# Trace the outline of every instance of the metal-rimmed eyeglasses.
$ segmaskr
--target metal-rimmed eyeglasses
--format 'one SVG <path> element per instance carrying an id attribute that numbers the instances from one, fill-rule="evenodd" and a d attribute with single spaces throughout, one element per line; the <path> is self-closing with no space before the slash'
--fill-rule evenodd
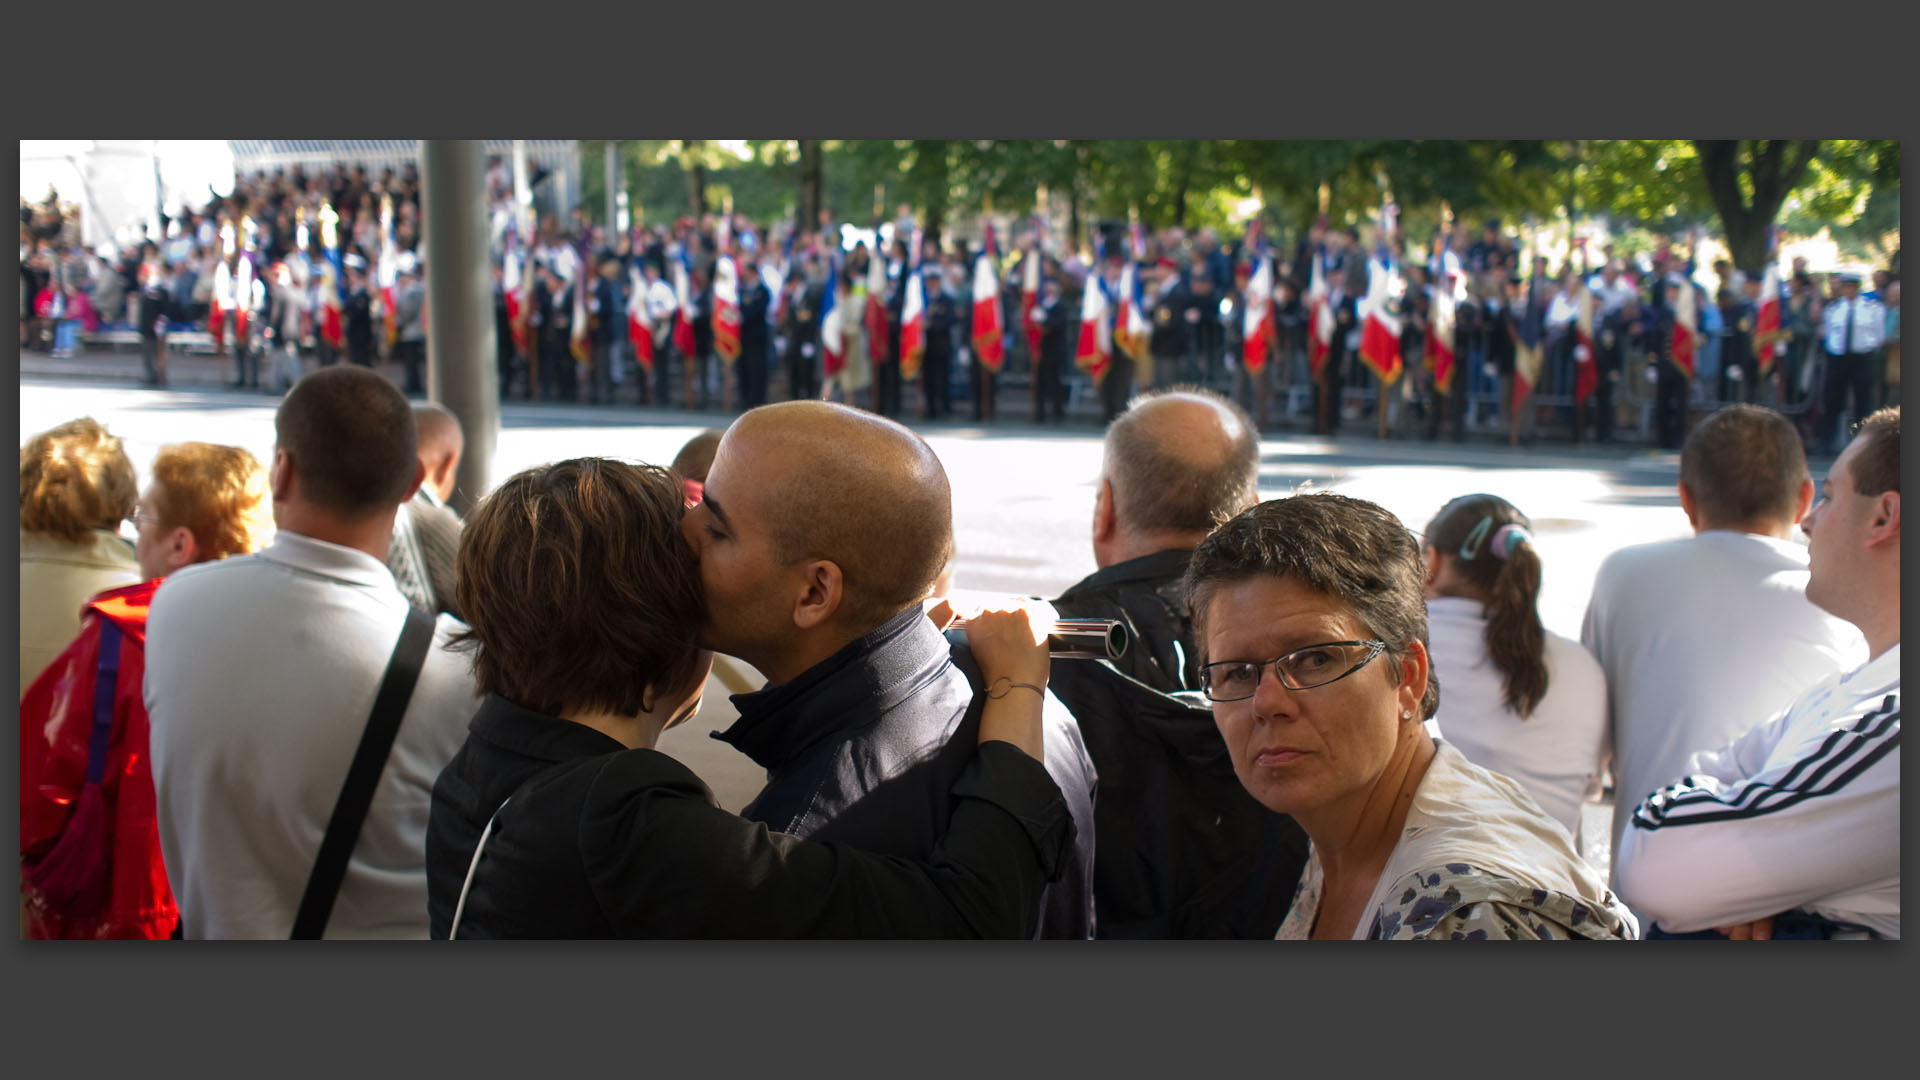
<path id="1" fill-rule="evenodd" d="M 1322 643 L 1303 647 L 1277 658 L 1265 661 L 1226 661 L 1208 664 L 1202 668 L 1202 688 L 1209 699 L 1219 703 L 1250 699 L 1256 693 L 1262 670 L 1270 667 L 1281 684 L 1288 689 L 1298 691 L 1326 685 L 1344 678 L 1361 669 L 1385 650 L 1385 643 L 1379 639 Z"/>

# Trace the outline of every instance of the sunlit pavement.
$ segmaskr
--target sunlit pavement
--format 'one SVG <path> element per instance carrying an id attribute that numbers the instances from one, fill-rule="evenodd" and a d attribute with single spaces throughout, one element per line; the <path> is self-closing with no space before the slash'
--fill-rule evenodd
<path id="1" fill-rule="evenodd" d="M 1376 439 L 1370 431 L 1354 431 L 1339 438 L 1273 437 L 1262 441 L 1261 496 L 1272 499 L 1303 488 L 1338 491 L 1379 502 L 1417 532 L 1450 498 L 1485 491 L 1508 498 L 1532 518 L 1545 571 L 1539 610 L 1548 629 L 1577 639 L 1594 571 L 1607 553 L 1624 546 L 1687 535 L 1675 490 L 1678 456 L 1625 448 L 1580 448 L 1547 444 L 1519 449 L 1485 443 L 1456 444 Z M 990 428 L 963 423 L 915 424 L 945 464 L 953 491 L 956 538 L 956 588 L 1052 596 L 1094 569 L 1088 533 L 1101 455 L 1100 431 L 1088 420 L 1047 428 L 1009 419 Z M 123 439 L 141 477 L 161 445 L 198 439 L 242 446 L 268 461 L 273 443 L 273 397 L 205 388 L 158 391 L 22 376 L 20 411 L 21 438 L 80 415 L 93 415 Z M 726 416 L 669 410 L 512 404 L 503 405 L 490 476 L 494 484 L 528 466 L 574 456 L 607 455 L 667 464 L 685 441 L 704 428 L 725 426 Z M 662 742 L 713 784 L 722 804 L 738 810 L 764 782 L 758 767 L 706 734 L 729 725 L 737 715 L 715 681 L 700 715 Z M 1605 817 L 1597 810 L 1599 846 L 1588 855 L 1604 860 Z"/>

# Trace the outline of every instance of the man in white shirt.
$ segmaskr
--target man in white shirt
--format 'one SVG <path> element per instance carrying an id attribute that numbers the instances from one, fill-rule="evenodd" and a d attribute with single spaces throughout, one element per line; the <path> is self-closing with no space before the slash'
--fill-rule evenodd
<path id="1" fill-rule="evenodd" d="M 1805 518 L 1811 569 L 1807 599 L 1860 628 L 1871 658 L 1863 665 L 1817 680 L 1783 713 L 1718 750 L 1695 755 L 1682 779 L 1646 798 L 1634 812 L 1616 862 L 1620 894 L 1653 917 L 1660 930 L 1680 934 L 1713 930 L 1735 939 L 1782 937 L 1900 936 L 1900 669 L 1900 554 L 1899 411 L 1897 406 L 1871 414 L 1830 471 L 1818 507 Z"/>
<path id="2" fill-rule="evenodd" d="M 162 851 L 187 938 L 284 938 L 290 933 L 323 837 L 407 615 L 409 605 L 384 562 L 397 509 L 423 480 L 411 407 L 395 386 L 371 370 L 343 365 L 320 370 L 298 382 L 278 407 L 271 485 L 278 536 L 262 553 L 192 567 L 172 575 L 153 598 L 144 698 L 151 718 L 152 765 Z M 478 703 L 467 662 L 443 648 L 461 624 L 443 615 L 380 777 L 325 929 L 334 938 L 427 938 L 425 843 L 431 785 L 462 742 Z"/>
<path id="3" fill-rule="evenodd" d="M 1823 329 L 1823 342 L 1826 354 L 1823 407 L 1819 422 L 1819 444 L 1829 452 L 1835 450 L 1839 418 L 1851 390 L 1853 415 L 1857 417 L 1866 412 L 1873 397 L 1874 354 L 1883 342 L 1886 324 L 1885 307 L 1876 299 L 1861 296 L 1858 274 L 1840 274 L 1841 296 L 1826 307 Z"/>
<path id="4" fill-rule="evenodd" d="M 1681 776 L 1691 755 L 1725 744 L 1791 703 L 1809 684 L 1866 659 L 1859 633 L 1807 601 L 1808 551 L 1790 538 L 1812 502 L 1813 489 L 1798 434 L 1786 418 L 1763 408 L 1738 404 L 1716 412 L 1697 424 L 1683 446 L 1678 496 L 1696 535 L 1688 538 L 1626 548 L 1607 557 L 1598 570 L 1580 638 L 1606 671 L 1615 786 L 1612 838 L 1616 854 L 1634 807 L 1650 793 Z"/>
<path id="5" fill-rule="evenodd" d="M 1589 280 L 1588 286 L 1600 303 L 1602 317 L 1618 312 L 1628 300 L 1637 299 L 1637 292 L 1631 283 L 1623 276 L 1618 262 L 1610 260 L 1601 271 Z"/>

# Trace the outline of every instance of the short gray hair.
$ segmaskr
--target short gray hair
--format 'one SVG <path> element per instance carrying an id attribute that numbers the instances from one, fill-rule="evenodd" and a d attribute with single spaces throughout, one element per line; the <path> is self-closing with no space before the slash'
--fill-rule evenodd
<path id="1" fill-rule="evenodd" d="M 1113 487 L 1116 512 L 1124 526 L 1146 532 L 1207 532 L 1258 501 L 1259 435 L 1248 414 L 1231 400 L 1211 391 L 1185 386 L 1137 396 L 1110 426 L 1105 437 L 1106 474 Z M 1217 461 L 1195 461 L 1191 455 L 1178 453 L 1164 431 L 1142 422 L 1143 407 L 1173 397 L 1211 406 L 1222 414 L 1220 428 L 1228 443 L 1226 453 Z"/>

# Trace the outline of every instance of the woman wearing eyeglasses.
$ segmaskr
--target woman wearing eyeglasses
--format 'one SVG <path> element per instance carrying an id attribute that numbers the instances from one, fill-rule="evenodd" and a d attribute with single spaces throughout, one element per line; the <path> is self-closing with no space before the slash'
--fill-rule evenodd
<path id="1" fill-rule="evenodd" d="M 1394 516 L 1374 504 L 1333 494 L 1307 494 L 1260 504 L 1222 525 L 1198 546 L 1188 573 L 1187 589 L 1203 660 L 1202 682 L 1241 783 L 1263 805 L 1294 817 L 1312 842 L 1309 864 L 1276 937 L 1284 939 L 1608 939 L 1636 937 L 1634 919 L 1577 854 L 1565 832 L 1516 784 L 1469 762 L 1458 750 L 1429 736 L 1425 724 L 1440 700 L 1428 663 L 1424 578 L 1418 542 Z"/>

